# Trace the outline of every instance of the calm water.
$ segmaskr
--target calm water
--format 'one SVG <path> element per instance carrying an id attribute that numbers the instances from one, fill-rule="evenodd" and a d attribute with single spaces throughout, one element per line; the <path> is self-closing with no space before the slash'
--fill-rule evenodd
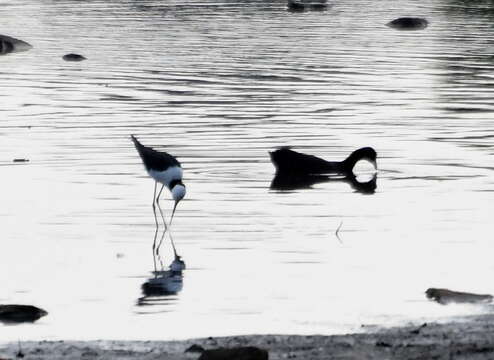
<path id="1" fill-rule="evenodd" d="M 1 33 L 23 39 L 35 47 L 30 51 L 0 57 L 0 156 L 1 188 L 0 303 L 32 303 L 50 312 L 34 325 L 0 326 L 0 339 L 163 339 L 253 333 L 327 334 L 360 330 L 362 324 L 392 325 L 492 311 L 489 307 L 456 306 L 444 307 L 426 300 L 423 292 L 430 286 L 494 294 L 492 250 L 494 123 L 494 12 L 491 1 L 428 1 L 368 0 L 336 1 L 328 12 L 287 13 L 284 1 L 196 0 L 168 1 L 91 1 L 11 0 L 0 4 Z M 151 206 L 153 187 L 129 139 L 132 132 L 146 144 L 174 153 L 183 163 L 188 195 L 178 208 L 173 227 L 173 240 L 187 267 L 182 276 L 166 280 L 178 293 L 166 296 L 143 296 L 141 285 L 154 277 L 153 270 L 173 261 L 169 237 L 164 238 L 161 260 L 153 258 L 154 219 Z M 372 146 L 379 152 L 376 194 L 363 195 L 342 181 L 323 182 L 308 189 L 281 191 L 269 189 L 274 172 L 267 152 L 282 144 L 336 161 L 360 146 Z M 382 25 L 398 16 L 424 16 L 432 23 L 425 31 L 399 32 Z M 89 59 L 81 63 L 66 63 L 60 57 L 69 52 L 80 52 Z M 162 205 L 168 217 L 172 206 L 168 191 Z M 15 158 L 29 158 L 28 163 L 12 163 Z M 340 223 L 339 240 L 334 234 Z"/>

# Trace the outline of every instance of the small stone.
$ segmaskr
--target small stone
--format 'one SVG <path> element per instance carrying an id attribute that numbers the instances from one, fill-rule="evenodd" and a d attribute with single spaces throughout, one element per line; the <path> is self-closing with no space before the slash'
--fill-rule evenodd
<path id="1" fill-rule="evenodd" d="M 268 360 L 268 351 L 252 346 L 247 347 L 225 348 L 221 348 L 210 350 L 205 350 L 198 359 L 200 360 Z"/>
<path id="2" fill-rule="evenodd" d="M 72 53 L 70 53 L 65 55 L 61 58 L 66 61 L 74 61 L 74 62 L 86 60 L 86 57 L 82 56 L 83 55 Z"/>
<path id="3" fill-rule="evenodd" d="M 400 30 L 420 30 L 424 29 L 428 26 L 428 22 L 426 19 L 413 17 L 403 17 L 393 20 L 385 25 L 389 27 Z"/>
<path id="4" fill-rule="evenodd" d="M 427 326 L 427 323 L 423 323 L 421 326 L 416 329 L 415 329 L 411 331 L 409 332 L 414 335 L 418 335 L 423 328 Z"/>
<path id="5" fill-rule="evenodd" d="M 205 350 L 202 346 L 195 344 L 194 344 L 185 350 L 185 353 L 191 352 L 194 353 L 201 353 L 205 351 Z"/>
<path id="6" fill-rule="evenodd" d="M 391 344 L 388 343 L 383 341 L 380 341 L 376 342 L 375 346 L 378 347 L 391 347 Z"/>

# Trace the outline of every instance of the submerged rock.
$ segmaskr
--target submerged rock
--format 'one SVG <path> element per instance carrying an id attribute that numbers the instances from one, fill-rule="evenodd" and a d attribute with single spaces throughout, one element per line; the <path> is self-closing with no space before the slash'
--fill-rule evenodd
<path id="1" fill-rule="evenodd" d="M 8 305 L 0 305 L 0 322 L 10 323 L 33 322 L 44 316 L 48 314 L 48 312 L 42 309 L 29 305 L 16 305 L 10 304 Z"/>
<path id="2" fill-rule="evenodd" d="M 61 58 L 66 61 L 74 61 L 74 62 L 86 60 L 86 57 L 82 56 L 83 55 L 72 53 L 70 53 L 65 55 Z"/>
<path id="3" fill-rule="evenodd" d="M 0 35 L 0 55 L 4 55 L 15 52 L 19 52 L 26 51 L 32 48 L 32 46 L 26 42 L 4 35 Z"/>
<path id="4" fill-rule="evenodd" d="M 453 291 L 448 289 L 436 288 L 430 288 L 425 291 L 427 298 L 428 298 L 437 302 L 444 305 L 451 303 L 487 303 L 492 302 L 493 296 L 489 294 L 478 294 L 463 292 Z"/>
<path id="5" fill-rule="evenodd" d="M 221 348 L 210 350 L 204 350 L 198 360 L 268 360 L 268 351 L 252 346 L 247 347 L 225 348 Z"/>
<path id="6" fill-rule="evenodd" d="M 419 30 L 424 29 L 428 26 L 428 22 L 426 19 L 413 17 L 403 17 L 393 20 L 385 25 L 389 27 L 400 30 Z"/>

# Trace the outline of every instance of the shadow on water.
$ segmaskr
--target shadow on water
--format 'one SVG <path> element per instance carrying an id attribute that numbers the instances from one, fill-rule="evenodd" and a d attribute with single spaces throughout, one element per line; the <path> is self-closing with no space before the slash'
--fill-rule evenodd
<path id="1" fill-rule="evenodd" d="M 329 182 L 341 182 L 349 184 L 355 191 L 364 194 L 374 194 L 377 187 L 377 174 L 375 173 L 369 181 L 359 181 L 356 175 L 352 173 L 343 177 L 339 176 L 317 175 L 297 175 L 277 173 L 271 182 L 270 189 L 275 190 L 287 191 L 301 189 L 308 189 L 317 184 Z"/>

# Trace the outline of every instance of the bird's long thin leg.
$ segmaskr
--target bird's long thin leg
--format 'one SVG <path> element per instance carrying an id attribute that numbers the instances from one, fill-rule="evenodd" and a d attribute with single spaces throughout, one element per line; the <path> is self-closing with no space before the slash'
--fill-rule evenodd
<path id="1" fill-rule="evenodd" d="M 160 196 L 165 185 L 163 184 L 160 190 L 156 199 L 156 203 L 160 212 L 160 214 L 162 218 L 163 223 L 165 227 L 165 231 L 167 230 L 167 226 L 162 209 L 161 208 L 159 201 Z"/>
<path id="2" fill-rule="evenodd" d="M 155 206 L 156 196 L 157 182 L 155 182 L 154 192 L 153 196 L 153 200 L 152 204 L 156 227 L 158 228 L 158 222 L 156 212 L 156 204 Z"/>
<path id="3" fill-rule="evenodd" d="M 156 270 L 156 261 L 155 257 L 158 256 L 159 252 L 159 246 L 161 245 L 156 246 L 157 240 L 157 235 L 159 230 L 159 226 L 157 218 L 156 209 L 156 204 L 155 206 L 156 198 L 157 182 L 155 182 L 154 192 L 153 197 L 153 202 L 152 204 L 155 222 L 156 227 L 155 232 L 152 250 L 153 248 L 153 258 L 155 266 L 155 272 Z M 161 238 L 159 244 L 161 244 L 162 240 Z M 165 229 L 164 233 L 166 231 L 166 227 Z"/>
<path id="4" fill-rule="evenodd" d="M 162 243 L 165 236 L 166 231 L 168 230 L 168 225 L 167 227 L 166 221 L 164 217 L 163 211 L 161 207 L 159 202 L 160 196 L 165 185 L 162 185 L 161 189 L 160 190 L 156 199 L 156 203 L 160 212 L 161 217 L 164 225 L 164 229 L 163 233 L 159 242 L 156 251 L 156 253 L 159 257 L 159 251 Z"/>

